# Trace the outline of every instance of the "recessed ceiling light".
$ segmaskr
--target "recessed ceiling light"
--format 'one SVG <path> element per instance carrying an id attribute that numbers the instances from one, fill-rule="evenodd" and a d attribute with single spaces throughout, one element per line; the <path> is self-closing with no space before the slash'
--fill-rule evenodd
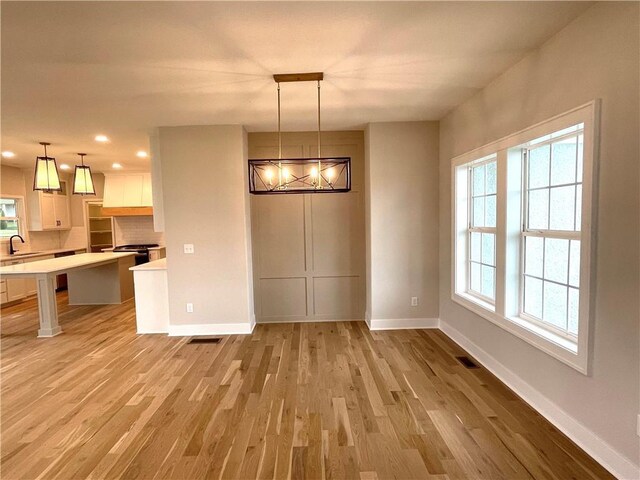
<path id="1" fill-rule="evenodd" d="M 123 168 L 121 164 L 117 163 L 113 163 L 112 166 L 113 169 L 121 169 Z"/>
<path id="2" fill-rule="evenodd" d="M 67 164 L 62 164 L 61 163 L 60 168 L 64 170 L 69 170 L 70 168 L 71 167 Z"/>
<path id="3" fill-rule="evenodd" d="M 137 157 L 142 158 L 146 158 L 148 156 L 147 152 L 143 151 L 138 151 L 136 154 Z"/>
<path id="4" fill-rule="evenodd" d="M 10 151 L 3 151 L 2 153 L 2 157 L 7 158 L 11 158 L 15 157 L 15 153 Z"/>
<path id="5" fill-rule="evenodd" d="M 95 137 L 95 141 L 104 143 L 109 141 L 108 137 L 105 135 L 98 135 L 96 136 Z"/>

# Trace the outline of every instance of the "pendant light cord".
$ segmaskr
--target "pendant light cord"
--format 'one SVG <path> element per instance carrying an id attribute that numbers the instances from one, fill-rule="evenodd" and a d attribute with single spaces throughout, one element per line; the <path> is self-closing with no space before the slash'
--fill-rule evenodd
<path id="1" fill-rule="evenodd" d="M 321 87 L 320 86 L 320 81 L 317 82 L 318 102 L 318 154 L 318 158 L 321 158 L 321 123 L 320 102 L 321 102 L 320 91 Z"/>

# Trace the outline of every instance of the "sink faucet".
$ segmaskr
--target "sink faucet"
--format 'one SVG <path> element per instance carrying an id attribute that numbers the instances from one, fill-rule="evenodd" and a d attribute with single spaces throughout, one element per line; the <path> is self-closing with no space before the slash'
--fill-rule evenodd
<path id="1" fill-rule="evenodd" d="M 9 252 L 10 255 L 12 255 L 16 253 L 17 251 L 13 246 L 13 239 L 17 237 L 18 238 L 20 239 L 22 243 L 25 243 L 24 239 L 19 235 L 14 235 L 10 237 L 9 242 L 10 247 Z"/>

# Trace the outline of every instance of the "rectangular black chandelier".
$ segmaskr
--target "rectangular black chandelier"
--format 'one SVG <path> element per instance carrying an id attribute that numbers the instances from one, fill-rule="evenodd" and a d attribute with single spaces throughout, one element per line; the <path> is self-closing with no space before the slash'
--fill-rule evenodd
<path id="1" fill-rule="evenodd" d="M 351 157 L 334 157 L 330 158 L 297 158 L 275 159 L 249 159 L 249 190 L 251 194 L 281 194 L 304 193 L 326 193 L 347 192 L 351 191 Z"/>

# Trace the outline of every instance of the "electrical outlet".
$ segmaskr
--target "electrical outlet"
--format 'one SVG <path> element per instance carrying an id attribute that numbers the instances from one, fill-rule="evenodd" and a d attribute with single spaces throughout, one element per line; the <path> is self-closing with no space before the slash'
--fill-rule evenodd
<path id="1" fill-rule="evenodd" d="M 193 303 L 186 303 L 186 312 L 189 313 L 193 313 Z"/>
<path id="2" fill-rule="evenodd" d="M 192 244 L 184 244 L 184 253 L 187 254 L 193 254 L 194 252 L 194 245 Z"/>
<path id="3" fill-rule="evenodd" d="M 414 306 L 418 306 L 418 297 L 411 297 L 411 306 L 416 307 Z"/>

